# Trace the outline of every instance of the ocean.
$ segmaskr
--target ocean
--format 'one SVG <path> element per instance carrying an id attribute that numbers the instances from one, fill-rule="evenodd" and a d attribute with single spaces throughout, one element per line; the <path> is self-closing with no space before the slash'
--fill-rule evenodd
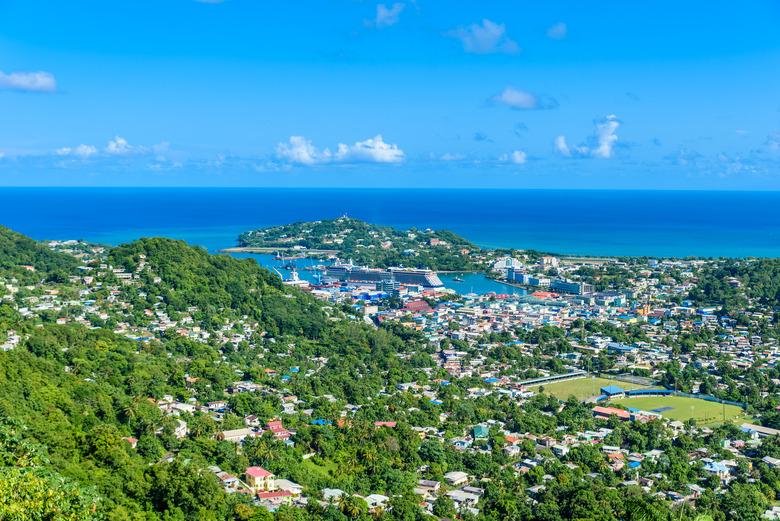
<path id="1" fill-rule="evenodd" d="M 0 224 L 37 239 L 82 239 L 114 245 L 145 236 L 167 236 L 203 246 L 211 251 L 235 245 L 238 233 L 263 226 L 338 217 L 344 215 L 398 228 L 449 229 L 484 247 L 530 249 L 562 254 L 654 256 L 683 256 L 780 257 L 780 192 L 541 190 L 250 188 L 0 188 Z"/>

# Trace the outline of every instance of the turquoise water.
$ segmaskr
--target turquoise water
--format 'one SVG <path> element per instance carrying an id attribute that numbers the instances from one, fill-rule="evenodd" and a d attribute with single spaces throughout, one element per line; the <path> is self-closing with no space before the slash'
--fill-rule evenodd
<path id="1" fill-rule="evenodd" d="M 465 274 L 440 274 L 439 276 L 446 288 L 455 290 L 459 294 L 475 293 L 480 294 L 491 293 L 517 295 L 526 295 L 526 290 L 499 283 L 487 278 L 482 274 L 463 273 Z M 274 260 L 275 255 L 239 253 L 235 253 L 231 256 L 239 258 L 253 258 L 261 265 L 272 270 L 276 267 L 286 280 L 290 276 L 290 272 L 282 269 L 283 263 L 279 260 Z M 318 282 L 316 272 L 303 269 L 315 265 L 328 265 L 326 261 L 298 260 L 296 265 L 299 269 L 297 273 L 299 278 L 314 283 Z M 453 280 L 456 275 L 465 282 L 457 282 Z"/>
<path id="2" fill-rule="evenodd" d="M 446 288 L 455 290 L 457 293 L 462 295 L 470 293 L 483 294 L 490 293 L 505 294 L 521 296 L 528 293 L 523 289 L 499 283 L 487 278 L 481 274 L 473 274 L 465 273 L 463 274 L 440 274 L 439 276 Z M 457 276 L 465 281 L 457 282 L 452 279 Z"/>
<path id="3" fill-rule="evenodd" d="M 451 230 L 484 247 L 510 247 L 566 254 L 657 256 L 780 256 L 780 192 L 759 192 L 552 190 L 364 189 L 106 188 L 0 188 L 0 223 L 35 238 L 78 238 L 115 244 L 146 236 L 160 235 L 187 240 L 212 251 L 234 245 L 239 232 L 270 225 L 337 217 L 344 214 L 372 222 L 407 229 L 411 227 Z"/>

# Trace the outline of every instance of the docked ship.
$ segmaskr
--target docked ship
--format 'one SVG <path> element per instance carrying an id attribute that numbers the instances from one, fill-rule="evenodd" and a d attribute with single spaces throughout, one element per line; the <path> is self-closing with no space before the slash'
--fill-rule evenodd
<path id="1" fill-rule="evenodd" d="M 402 285 L 417 285 L 427 289 L 440 289 L 444 287 L 436 272 L 430 270 L 393 267 L 386 269 L 375 269 L 357 266 L 350 264 L 336 264 L 328 265 L 322 280 L 328 281 L 374 283 L 390 280 L 395 281 Z"/>

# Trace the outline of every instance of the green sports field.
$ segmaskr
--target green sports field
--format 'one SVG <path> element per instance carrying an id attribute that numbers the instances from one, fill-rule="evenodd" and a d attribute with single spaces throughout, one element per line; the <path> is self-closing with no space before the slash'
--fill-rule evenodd
<path id="1" fill-rule="evenodd" d="M 658 387 L 644 387 L 640 385 L 610 379 L 586 377 L 554 383 L 539 385 L 529 387 L 529 389 L 538 392 L 540 387 L 543 388 L 545 393 L 554 395 L 563 401 L 573 394 L 577 399 L 584 400 L 589 397 L 596 395 L 600 395 L 600 388 L 615 385 L 625 390 L 654 389 Z"/>
<path id="2" fill-rule="evenodd" d="M 644 410 L 649 412 L 666 407 L 674 408 L 659 413 L 664 417 L 673 420 L 685 421 L 693 417 L 699 425 L 723 423 L 724 406 L 719 403 L 698 399 L 675 396 L 662 396 L 658 397 L 648 397 L 626 398 L 612 401 L 622 406 Z M 725 419 L 737 422 L 742 422 L 745 416 L 742 408 L 730 405 L 725 405 Z"/>

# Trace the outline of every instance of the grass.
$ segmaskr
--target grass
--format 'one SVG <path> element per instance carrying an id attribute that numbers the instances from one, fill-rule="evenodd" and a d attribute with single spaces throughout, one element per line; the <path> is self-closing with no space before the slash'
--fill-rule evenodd
<path id="1" fill-rule="evenodd" d="M 319 476 L 327 478 L 330 477 L 330 471 L 337 471 L 337 465 L 333 462 L 328 460 L 324 460 L 324 465 L 318 465 L 313 462 L 311 458 L 303 460 L 302 464 L 306 469 L 315 474 Z"/>
<path id="2" fill-rule="evenodd" d="M 686 421 L 692 417 L 696 419 L 698 425 L 723 424 L 724 405 L 699 399 L 674 396 L 665 396 L 661 397 L 648 397 L 626 398 L 612 401 L 623 406 L 649 411 L 665 407 L 673 407 L 674 409 L 660 413 L 665 418 L 673 420 Z M 740 424 L 746 417 L 743 410 L 739 407 L 725 404 L 725 419 Z"/>
<path id="3" fill-rule="evenodd" d="M 655 389 L 655 387 L 645 387 L 638 385 L 611 379 L 587 377 L 530 387 L 531 390 L 538 392 L 540 387 L 543 387 L 545 393 L 554 395 L 560 399 L 565 400 L 572 395 L 582 400 L 595 395 L 600 395 L 600 388 L 615 385 L 625 390 L 636 390 L 645 388 L 650 389 Z"/>

